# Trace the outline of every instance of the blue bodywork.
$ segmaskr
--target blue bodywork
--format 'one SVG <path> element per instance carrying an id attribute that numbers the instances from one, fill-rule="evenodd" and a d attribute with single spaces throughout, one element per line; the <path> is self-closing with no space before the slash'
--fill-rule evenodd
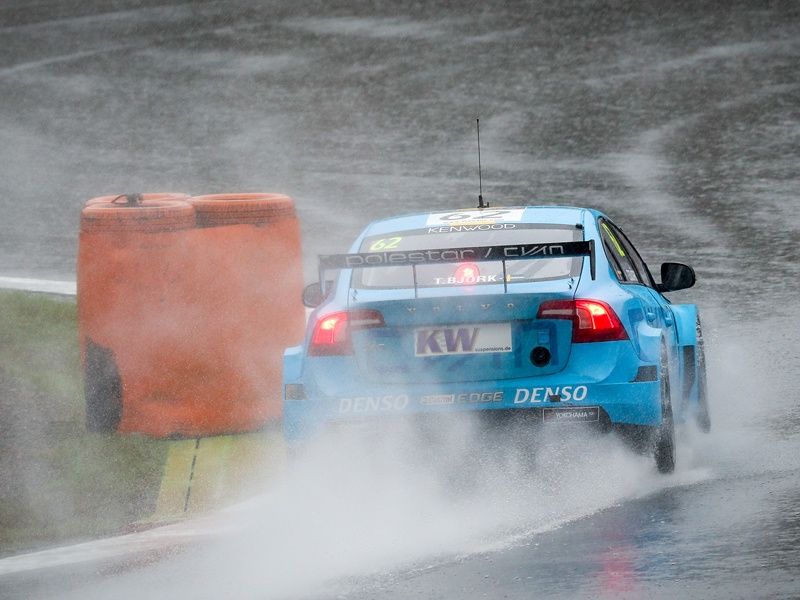
<path id="1" fill-rule="evenodd" d="M 585 240 L 594 240 L 594 257 L 584 256 L 577 276 L 542 281 L 456 286 L 355 290 L 352 286 L 354 269 L 341 269 L 329 297 L 311 313 L 304 343 L 284 351 L 284 429 L 288 442 L 302 441 L 320 432 L 330 423 L 371 417 L 460 411 L 535 410 L 597 407 L 608 424 L 658 427 L 662 421 L 662 357 L 666 356 L 672 391 L 672 408 L 676 422 L 683 420 L 697 402 L 699 384 L 696 376 L 697 311 L 694 305 L 673 305 L 652 285 L 620 281 L 612 262 L 613 247 L 603 245 L 602 223 L 611 221 L 597 210 L 570 207 L 516 207 L 517 223 L 570 226 Z M 414 332 L 424 328 L 503 322 L 511 323 L 511 351 L 429 357 L 413 356 Z M 544 300 L 595 299 L 613 308 L 629 339 L 582 343 L 572 342 L 572 322 L 537 318 L 537 309 Z M 385 321 L 384 326 L 352 332 L 353 354 L 311 357 L 308 350 L 317 320 L 333 313 L 363 309 L 379 311 Z M 417 214 L 378 221 L 369 225 L 354 242 L 349 252 L 358 253 L 365 238 L 421 230 L 430 224 L 431 214 Z M 531 365 L 530 353 L 533 347 L 545 347 L 553 358 L 544 366 Z M 479 212 L 471 210 L 462 213 L 472 218 Z M 485 209 L 489 223 L 494 209 Z"/>

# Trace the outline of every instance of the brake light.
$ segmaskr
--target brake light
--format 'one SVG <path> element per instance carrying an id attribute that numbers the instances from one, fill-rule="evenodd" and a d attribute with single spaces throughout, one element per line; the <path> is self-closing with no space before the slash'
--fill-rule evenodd
<path id="1" fill-rule="evenodd" d="M 606 303 L 598 300 L 582 299 L 574 300 L 556 300 L 543 302 L 540 306 L 537 315 L 538 319 L 558 319 L 569 320 L 573 321 L 572 341 L 576 343 L 610 341 L 615 341 L 628 339 L 627 332 L 613 309 Z"/>
<path id="2" fill-rule="evenodd" d="M 458 266 L 454 274 L 455 283 L 461 285 L 475 284 L 477 282 L 480 275 L 480 271 L 478 267 L 475 263 L 463 263 Z"/>
<path id="3" fill-rule="evenodd" d="M 384 326 L 384 319 L 380 312 L 373 310 L 355 310 L 353 311 L 343 311 L 321 316 L 317 321 L 314 327 L 308 352 L 309 355 L 318 356 L 343 355 L 352 354 L 353 350 L 351 341 L 350 332 L 357 329 L 364 329 Z"/>

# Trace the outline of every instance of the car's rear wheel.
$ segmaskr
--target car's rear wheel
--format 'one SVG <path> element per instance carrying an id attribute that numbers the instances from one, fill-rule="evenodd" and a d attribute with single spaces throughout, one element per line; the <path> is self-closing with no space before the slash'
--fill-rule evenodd
<path id="1" fill-rule="evenodd" d="M 670 473 L 674 471 L 675 465 L 675 441 L 674 422 L 671 403 L 671 394 L 667 353 L 666 348 L 662 347 L 660 373 L 660 390 L 662 413 L 662 421 L 660 426 L 656 429 L 653 449 L 656 466 L 660 473 Z"/>
<path id="2" fill-rule="evenodd" d="M 706 365 L 701 324 L 699 318 L 696 322 L 696 367 L 696 371 L 698 390 L 698 401 L 695 416 L 697 426 L 702 432 L 707 433 L 710 431 L 711 425 L 707 394 Z"/>

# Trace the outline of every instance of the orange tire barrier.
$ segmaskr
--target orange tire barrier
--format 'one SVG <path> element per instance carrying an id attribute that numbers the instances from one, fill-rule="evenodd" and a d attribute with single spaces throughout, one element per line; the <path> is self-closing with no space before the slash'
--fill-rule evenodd
<path id="1" fill-rule="evenodd" d="M 198 228 L 193 232 L 192 289 L 187 292 L 201 298 L 206 312 L 202 324 L 195 328 L 194 342 L 198 360 L 204 361 L 206 377 L 193 390 L 198 399 L 197 416 L 208 429 L 217 433 L 250 431 L 281 415 L 281 369 L 283 348 L 299 343 L 303 337 L 305 312 L 300 300 L 303 286 L 299 225 L 291 197 L 278 194 L 220 194 L 194 197 L 187 201 L 195 207 Z"/>
<path id="2" fill-rule="evenodd" d="M 86 373 L 87 423 L 90 430 L 144 433 L 155 437 L 200 436 L 251 431 L 280 415 L 280 367 L 283 348 L 300 342 L 304 327 L 304 311 L 300 301 L 302 286 L 299 228 L 291 198 L 276 194 L 233 194 L 196 197 L 187 201 L 156 199 L 154 195 L 110 197 L 89 201 L 82 211 L 78 269 L 78 306 L 82 356 Z"/>
<path id="3" fill-rule="evenodd" d="M 184 336 L 181 323 L 173 320 L 179 298 L 176 284 L 185 277 L 186 257 L 190 250 L 189 233 L 195 225 L 194 209 L 189 203 L 176 200 L 143 200 L 131 194 L 129 202 L 97 202 L 84 207 L 81 213 L 77 275 L 79 333 L 85 381 L 87 427 L 92 431 L 138 431 L 142 417 L 137 408 L 149 397 L 160 392 L 160 381 L 171 379 L 174 368 L 169 363 Z"/>

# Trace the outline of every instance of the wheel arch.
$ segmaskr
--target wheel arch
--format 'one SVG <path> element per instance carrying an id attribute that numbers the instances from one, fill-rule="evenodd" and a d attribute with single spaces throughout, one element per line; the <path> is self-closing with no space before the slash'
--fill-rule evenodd
<path id="1" fill-rule="evenodd" d="M 697 344 L 696 326 L 698 315 L 698 311 L 696 305 L 690 304 L 671 305 L 672 311 L 674 315 L 678 344 L 680 346 L 693 346 Z"/>
<path id="2" fill-rule="evenodd" d="M 679 305 L 673 306 L 678 336 L 678 346 L 677 351 L 680 370 L 680 411 L 683 418 L 698 412 L 706 401 L 705 396 L 705 367 L 701 360 L 702 348 L 698 347 L 701 342 L 697 337 L 701 335 L 699 313 L 695 305 Z M 700 425 L 704 430 L 708 430 L 709 425 Z M 707 407 L 705 407 L 705 417 L 707 422 Z"/>

